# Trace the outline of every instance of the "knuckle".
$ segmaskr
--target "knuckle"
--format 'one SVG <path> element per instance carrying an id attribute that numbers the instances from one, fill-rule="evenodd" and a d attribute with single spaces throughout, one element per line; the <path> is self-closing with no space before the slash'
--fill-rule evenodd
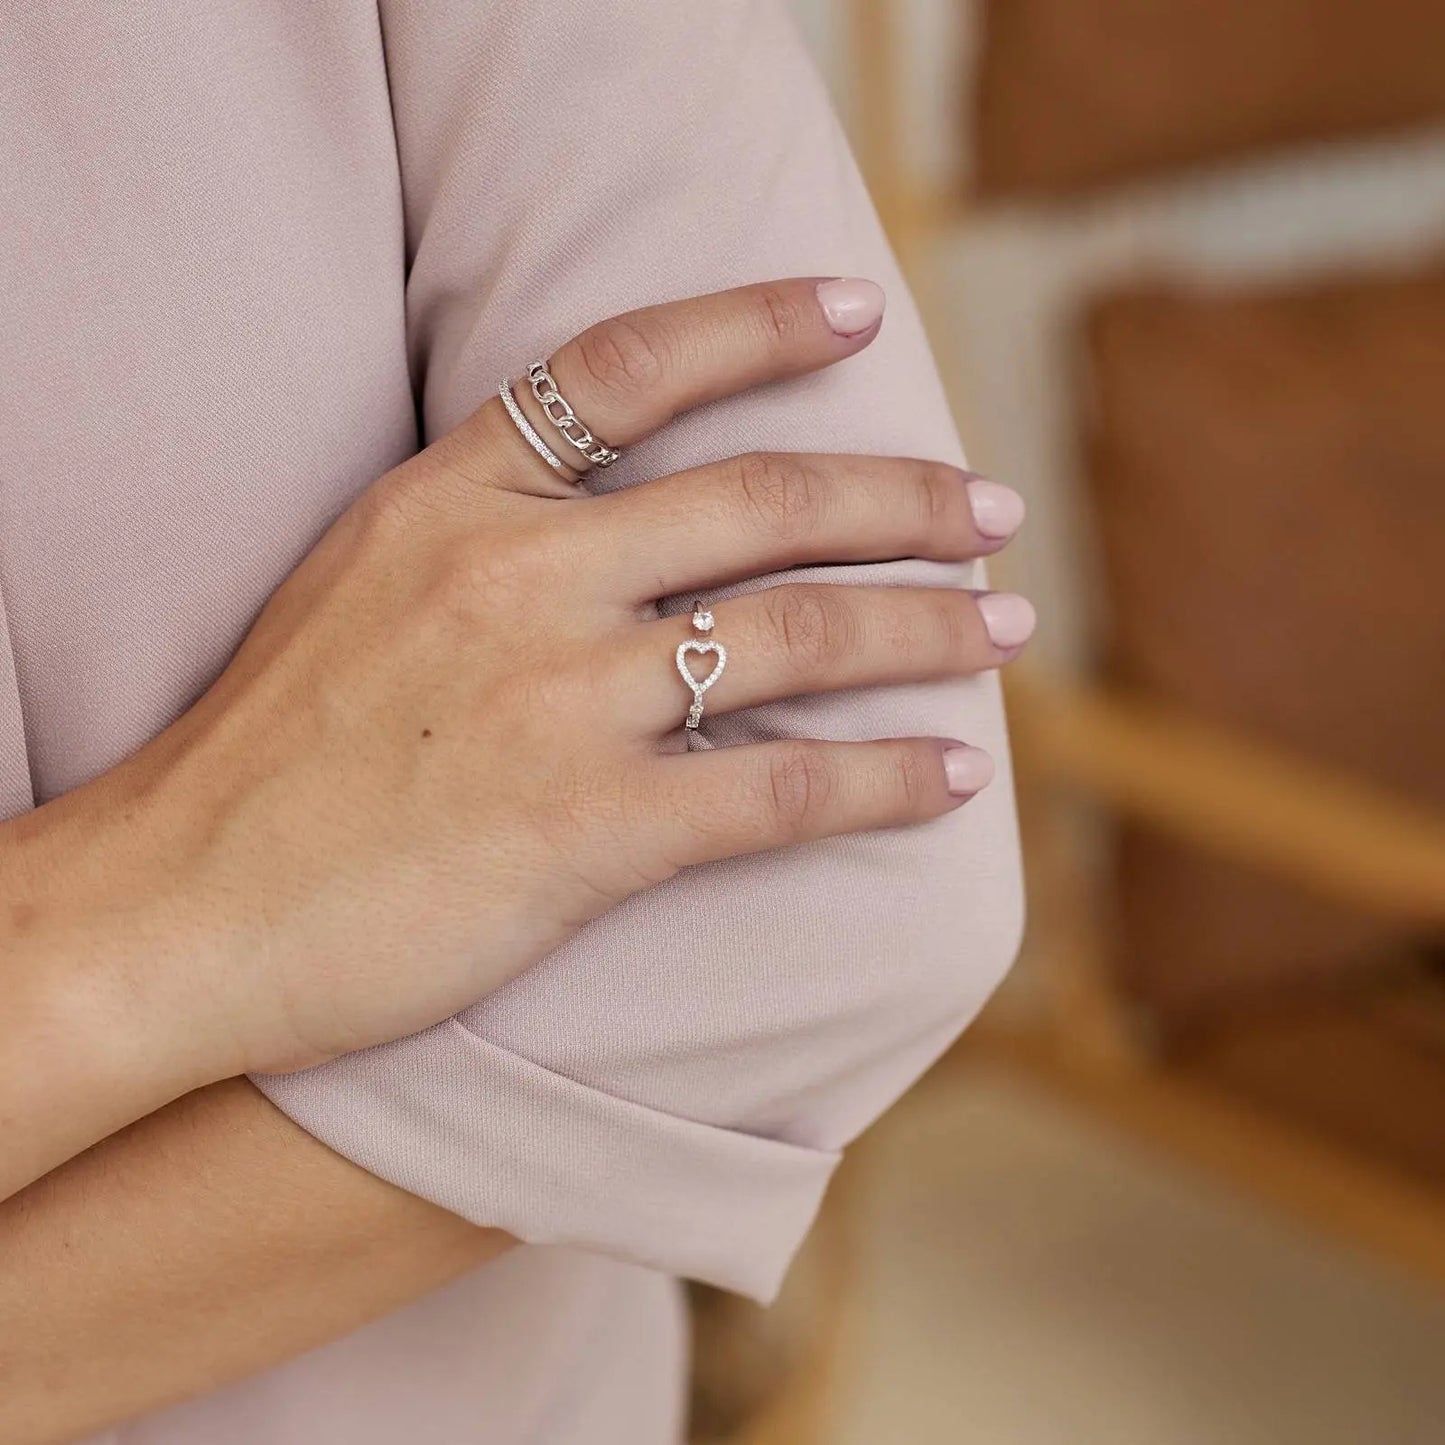
<path id="1" fill-rule="evenodd" d="M 856 645 L 857 625 L 849 602 L 836 587 L 826 584 L 795 584 L 774 589 L 769 602 L 772 624 L 783 645 L 784 653 L 801 672 L 810 673 L 829 670 L 842 661 Z"/>
<path id="2" fill-rule="evenodd" d="M 941 464 L 927 464 L 922 467 L 918 479 L 918 490 L 922 523 L 925 536 L 931 538 L 939 536 L 958 523 L 967 505 L 966 495 L 955 471 Z"/>
<path id="3" fill-rule="evenodd" d="M 493 592 L 488 567 L 482 566 L 471 550 L 458 547 L 450 551 L 442 560 L 432 590 L 436 612 L 444 621 L 458 623 L 465 627 L 475 625 L 481 616 L 486 598 Z"/>
<path id="4" fill-rule="evenodd" d="M 738 458 L 736 477 L 741 509 L 747 517 L 756 519 L 767 532 L 786 541 L 805 536 L 821 522 L 825 491 L 819 474 L 800 457 L 774 452 L 753 452 Z"/>
<path id="5" fill-rule="evenodd" d="M 964 665 L 970 654 L 970 600 L 965 593 L 905 593 L 898 598 L 895 613 L 884 626 L 884 639 L 890 656 L 903 672 L 918 675 L 950 675 Z"/>
<path id="6" fill-rule="evenodd" d="M 777 349 L 787 348 L 801 335 L 806 334 L 808 319 L 798 297 L 792 294 L 785 288 L 774 285 L 762 285 L 756 292 L 757 314 L 767 340 Z"/>
<path id="7" fill-rule="evenodd" d="M 904 813 L 910 816 L 927 810 L 936 793 L 935 765 L 916 747 L 906 746 L 899 750 L 894 759 L 892 780 L 896 801 Z"/>
<path id="8" fill-rule="evenodd" d="M 966 592 L 944 593 L 931 604 L 933 637 L 945 663 L 959 664 L 965 659 L 975 630 L 971 614 L 977 610 Z"/>
<path id="9" fill-rule="evenodd" d="M 825 810 L 838 793 L 839 783 L 835 768 L 820 750 L 799 742 L 780 748 L 768 763 L 765 781 L 768 805 L 774 819 L 785 835 L 791 836 L 804 831 L 815 816 Z"/>
<path id="10" fill-rule="evenodd" d="M 981 638 L 986 640 L 986 634 L 975 598 L 971 593 L 960 590 L 950 596 L 947 603 L 948 625 L 950 629 L 948 643 L 961 664 L 978 651 Z"/>
<path id="11" fill-rule="evenodd" d="M 576 912 L 566 920 L 574 929 L 634 893 L 665 881 L 680 869 L 649 841 L 648 812 L 654 806 L 639 788 L 640 779 L 629 771 L 574 764 L 547 774 L 541 790 L 541 805 L 533 813 L 563 886 L 556 898 L 560 904 L 570 899 Z M 626 838 L 630 846 L 617 848 L 616 839 Z"/>
<path id="12" fill-rule="evenodd" d="M 664 372 L 663 348 L 655 327 L 645 327 L 628 318 L 614 318 L 589 329 L 575 343 L 579 362 L 591 381 L 604 392 L 632 396 L 649 390 L 657 385 Z"/>

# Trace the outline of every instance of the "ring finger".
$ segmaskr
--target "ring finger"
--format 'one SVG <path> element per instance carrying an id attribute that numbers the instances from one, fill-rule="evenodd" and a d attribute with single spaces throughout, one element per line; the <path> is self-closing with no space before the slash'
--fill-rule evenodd
<path id="1" fill-rule="evenodd" d="M 713 606 L 714 628 L 706 634 L 694 632 L 686 615 L 646 622 L 633 631 L 621 665 L 620 688 L 643 731 L 660 735 L 680 725 L 692 697 L 678 672 L 677 649 L 688 647 L 682 659 L 699 682 L 719 665 L 718 644 L 726 662 L 704 696 L 708 713 L 724 712 L 805 693 L 963 676 L 999 666 L 1016 656 L 1033 631 L 1034 612 L 1025 598 L 1003 593 L 974 594 L 950 588 L 868 588 L 825 583 L 781 584 Z"/>

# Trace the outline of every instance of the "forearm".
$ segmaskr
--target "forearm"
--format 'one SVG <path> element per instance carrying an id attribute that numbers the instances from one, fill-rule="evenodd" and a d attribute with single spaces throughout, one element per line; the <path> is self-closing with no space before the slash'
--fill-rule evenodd
<path id="1" fill-rule="evenodd" d="M 240 962 L 224 956 L 246 933 L 197 863 L 206 852 L 182 769 L 171 769 L 174 735 L 100 779 L 0 828 L 0 987 L 0 1197 L 0 1312 L 0 1437 L 10 1445 L 66 1440 L 262 1369 L 337 1337 L 468 1269 L 506 1246 L 506 1235 L 479 1229 L 366 1173 L 312 1140 L 242 1080 L 214 1081 L 244 1066 L 207 980 Z"/>
<path id="2" fill-rule="evenodd" d="M 0 1206 L 0 1438 L 12 1445 L 64 1441 L 267 1368 L 350 1331 L 481 1264 L 510 1245 L 507 1235 L 475 1226 L 369 1175 L 304 1134 L 244 1081 L 232 1080 L 200 1091 L 113 1136 Z"/>

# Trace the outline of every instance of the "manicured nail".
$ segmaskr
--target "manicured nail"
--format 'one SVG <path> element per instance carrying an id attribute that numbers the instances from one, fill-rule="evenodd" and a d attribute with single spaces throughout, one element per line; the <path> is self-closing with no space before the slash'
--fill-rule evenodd
<path id="1" fill-rule="evenodd" d="M 816 294 L 831 330 L 839 336 L 852 337 L 870 330 L 882 317 L 886 298 L 882 288 L 872 281 L 850 278 L 829 280 L 818 284 Z"/>
<path id="2" fill-rule="evenodd" d="M 952 796 L 970 796 L 980 791 L 992 780 L 995 770 L 993 761 L 987 753 L 977 748 L 965 745 L 954 745 L 944 749 L 943 758 L 948 791 Z"/>
<path id="3" fill-rule="evenodd" d="M 969 501 L 976 530 L 983 537 L 990 540 L 1004 540 L 1013 536 L 1022 524 L 1025 514 L 1025 505 L 1022 497 L 1010 488 L 983 478 L 971 478 L 967 484 Z"/>
<path id="4" fill-rule="evenodd" d="M 1036 622 L 1036 613 L 1032 604 L 1023 596 L 1009 593 L 991 592 L 978 597 L 977 604 L 990 640 L 997 649 L 1006 650 L 1022 646 L 1034 633 Z"/>

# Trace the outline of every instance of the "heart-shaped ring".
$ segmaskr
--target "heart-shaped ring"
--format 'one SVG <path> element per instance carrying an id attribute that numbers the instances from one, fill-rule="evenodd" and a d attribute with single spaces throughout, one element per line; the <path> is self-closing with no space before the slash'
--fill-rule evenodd
<path id="1" fill-rule="evenodd" d="M 679 673 L 693 695 L 693 702 L 690 708 L 685 727 L 695 731 L 699 726 L 703 710 L 703 694 L 722 676 L 727 660 L 727 652 L 723 644 L 711 639 L 706 640 L 690 639 L 680 644 L 676 651 L 676 665 Z M 702 679 L 695 678 L 688 666 L 688 656 L 691 652 L 701 655 L 715 654 L 716 661 L 711 671 Z"/>

